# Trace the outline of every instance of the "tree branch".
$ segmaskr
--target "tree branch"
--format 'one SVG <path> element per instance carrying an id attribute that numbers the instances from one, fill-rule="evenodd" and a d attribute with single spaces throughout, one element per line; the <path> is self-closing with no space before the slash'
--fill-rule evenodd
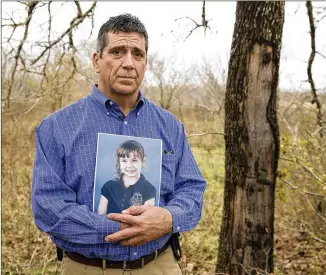
<path id="1" fill-rule="evenodd" d="M 311 46 L 311 51 L 308 63 L 307 71 L 308 77 L 308 82 L 310 83 L 312 95 L 313 95 L 313 99 L 311 102 L 312 104 L 316 103 L 317 109 L 317 125 L 322 128 L 323 128 L 323 120 L 322 115 L 321 104 L 317 95 L 317 94 L 314 81 L 312 75 L 312 66 L 315 56 L 316 52 L 315 41 L 315 27 L 313 13 L 313 9 L 311 1 L 307 1 L 306 3 L 307 11 L 309 19 L 310 30 Z M 319 131 L 321 137 L 323 137 L 323 130 Z"/>
<path id="2" fill-rule="evenodd" d="M 14 81 L 15 76 L 17 67 L 18 65 L 18 61 L 20 58 L 20 54 L 23 46 L 27 38 L 29 26 L 32 16 L 34 10 L 39 1 L 32 1 L 26 4 L 28 8 L 27 17 L 25 23 L 25 29 L 23 38 L 20 42 L 18 46 L 17 51 L 14 57 L 14 65 L 12 71 L 11 77 L 7 94 L 5 101 L 6 101 L 5 106 L 7 108 L 9 108 L 10 104 L 10 99 Z M 12 33 L 11 37 L 14 34 Z"/>
<path id="3" fill-rule="evenodd" d="M 74 18 L 72 20 L 68 29 L 65 30 L 58 38 L 48 45 L 45 48 L 38 57 L 35 58 L 31 63 L 31 65 L 33 65 L 40 60 L 47 51 L 63 39 L 66 35 L 71 33 L 75 27 L 76 28 L 80 23 L 82 23 L 87 16 L 89 16 L 90 13 L 93 13 L 97 2 L 95 1 L 92 5 L 84 14 L 80 15 L 76 14 L 78 15 Z"/>
<path id="4" fill-rule="evenodd" d="M 206 132 L 202 133 L 194 133 L 187 136 L 188 139 L 195 136 L 202 136 L 211 134 L 214 135 L 221 135 L 225 136 L 225 134 L 221 132 Z"/>
<path id="5" fill-rule="evenodd" d="M 206 20 L 205 5 L 205 1 L 203 1 L 202 12 L 202 22 L 200 23 L 198 23 L 193 19 L 187 16 L 176 19 L 175 22 L 181 19 L 187 18 L 188 19 L 192 21 L 195 25 L 195 27 L 194 28 L 190 30 L 188 34 L 184 40 L 185 41 L 193 32 L 193 31 L 197 29 L 197 28 L 204 27 L 204 32 L 205 36 L 206 34 L 207 27 L 211 32 L 211 29 L 208 23 L 211 20 Z"/>

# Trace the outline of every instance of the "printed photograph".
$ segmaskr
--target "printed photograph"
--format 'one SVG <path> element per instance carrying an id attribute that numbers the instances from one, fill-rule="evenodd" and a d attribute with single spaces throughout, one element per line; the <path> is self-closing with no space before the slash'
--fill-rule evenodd
<path id="1" fill-rule="evenodd" d="M 121 213 L 121 211 L 135 205 L 152 205 L 159 206 L 159 201 L 161 177 L 161 169 L 162 143 L 160 139 L 155 139 L 99 133 L 98 136 L 96 165 L 95 172 L 93 200 L 93 211 L 101 215 L 105 215 L 111 213 Z"/>

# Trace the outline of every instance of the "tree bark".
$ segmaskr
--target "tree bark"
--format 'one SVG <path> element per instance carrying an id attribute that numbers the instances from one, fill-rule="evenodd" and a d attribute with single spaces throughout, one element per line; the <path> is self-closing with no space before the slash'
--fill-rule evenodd
<path id="1" fill-rule="evenodd" d="M 258 270 L 268 272 L 273 272 L 274 198 L 276 177 L 279 153 L 279 130 L 277 118 L 277 90 L 282 32 L 284 20 L 284 2 L 246 1 L 237 2 L 236 16 L 229 64 L 225 105 L 225 138 L 226 148 L 224 209 L 216 270 L 216 274 L 257 274 Z"/>

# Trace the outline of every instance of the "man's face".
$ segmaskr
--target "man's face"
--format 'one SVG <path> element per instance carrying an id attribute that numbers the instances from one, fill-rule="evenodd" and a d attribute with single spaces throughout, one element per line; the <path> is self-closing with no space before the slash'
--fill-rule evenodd
<path id="1" fill-rule="evenodd" d="M 138 91 L 139 86 L 143 80 L 146 68 L 146 49 L 144 37 L 137 33 L 124 33 L 126 32 L 113 33 L 109 32 L 107 35 L 107 40 L 108 42 L 102 53 L 102 57 L 100 57 L 98 52 L 93 54 L 93 65 L 97 73 L 99 73 L 99 88 L 102 88 L 104 93 L 120 95 L 131 95 Z"/>
<path id="2" fill-rule="evenodd" d="M 125 176 L 130 177 L 134 177 L 139 178 L 143 164 L 143 163 L 139 157 L 134 153 L 132 152 L 128 155 L 130 156 L 122 157 L 120 159 L 120 170 Z"/>

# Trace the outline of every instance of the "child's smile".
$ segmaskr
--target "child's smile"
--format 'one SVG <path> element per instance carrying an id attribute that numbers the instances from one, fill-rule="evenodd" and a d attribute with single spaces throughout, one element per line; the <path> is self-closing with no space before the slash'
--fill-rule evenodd
<path id="1" fill-rule="evenodd" d="M 132 152 L 128 155 L 130 156 L 122 157 L 120 159 L 120 169 L 121 173 L 128 177 L 133 177 L 139 178 L 143 164 L 141 160 L 137 155 Z"/>

